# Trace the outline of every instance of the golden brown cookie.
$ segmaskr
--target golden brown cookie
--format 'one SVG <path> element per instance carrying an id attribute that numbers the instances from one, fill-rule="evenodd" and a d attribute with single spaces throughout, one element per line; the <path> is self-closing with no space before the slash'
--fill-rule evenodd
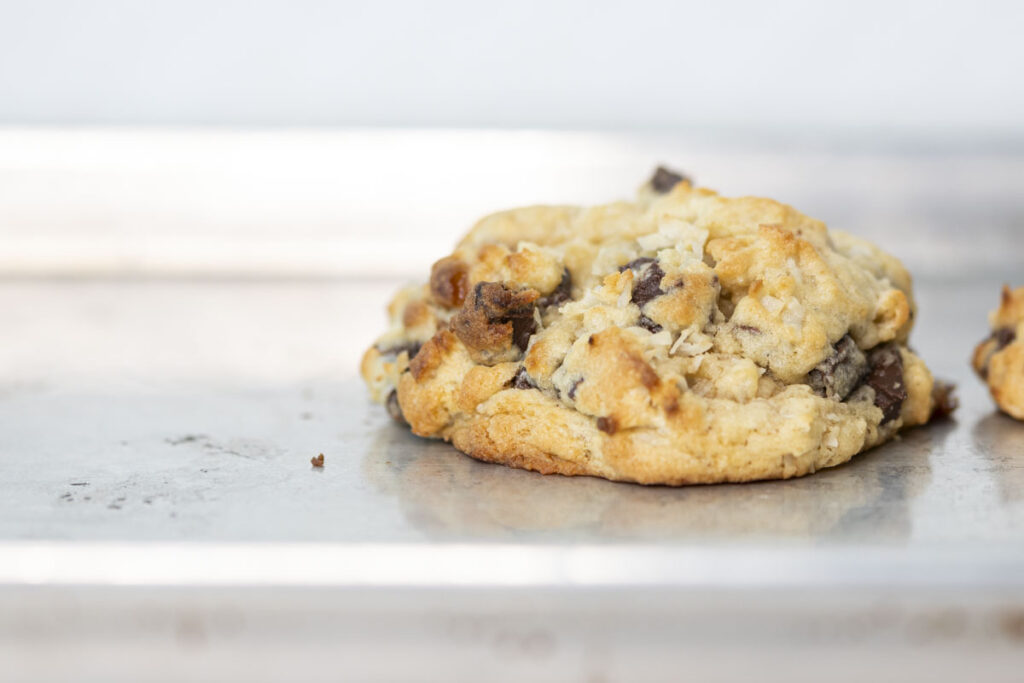
<path id="1" fill-rule="evenodd" d="M 845 462 L 855 454 L 889 439 L 901 429 L 928 421 L 934 405 L 932 375 L 907 345 L 914 309 L 910 277 L 899 262 L 876 247 L 766 198 L 723 198 L 666 169 L 659 169 L 633 200 L 592 207 L 532 207 L 496 213 L 481 220 L 448 256 L 434 264 L 427 284 L 401 289 L 389 306 L 390 328 L 364 355 L 361 369 L 372 397 L 420 436 L 446 439 L 474 458 L 547 473 L 586 474 L 617 480 L 674 485 L 794 477 Z"/>
<path id="2" fill-rule="evenodd" d="M 993 397 L 1000 409 L 1018 420 L 1024 420 L 1024 286 L 1013 291 L 1004 285 L 999 308 L 990 314 L 991 335 L 976 347 L 971 363 L 982 380 L 986 382 Z"/>

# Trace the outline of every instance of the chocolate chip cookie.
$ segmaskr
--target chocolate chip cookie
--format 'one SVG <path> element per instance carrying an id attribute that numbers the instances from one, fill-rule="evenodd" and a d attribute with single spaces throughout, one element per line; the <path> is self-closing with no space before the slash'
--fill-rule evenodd
<path id="1" fill-rule="evenodd" d="M 914 309 L 910 276 L 896 259 L 861 239 L 833 230 L 783 204 L 762 198 L 726 198 L 695 185 L 681 174 L 660 167 L 633 200 L 592 207 L 536 206 L 497 213 L 481 220 L 449 255 L 434 263 L 428 283 L 400 290 L 389 306 L 390 327 L 364 355 L 361 369 L 372 397 L 420 436 L 446 439 L 474 458 L 542 472 L 671 485 L 795 477 L 845 462 L 857 453 L 888 440 L 901 429 L 927 422 L 935 404 L 932 374 L 907 345 Z"/>
<path id="2" fill-rule="evenodd" d="M 991 334 L 976 347 L 972 361 L 973 368 L 987 385 L 994 399 L 1001 410 L 1019 420 L 1024 420 L 1024 286 L 1013 291 L 1004 285 L 999 308 L 990 314 Z"/>

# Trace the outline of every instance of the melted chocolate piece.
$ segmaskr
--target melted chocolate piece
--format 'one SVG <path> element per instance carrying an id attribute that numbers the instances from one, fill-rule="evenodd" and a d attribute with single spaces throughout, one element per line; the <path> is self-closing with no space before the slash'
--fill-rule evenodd
<path id="1" fill-rule="evenodd" d="M 568 396 L 570 400 L 575 400 L 576 391 L 580 385 L 584 380 L 581 378 L 575 380 L 568 392 Z"/>
<path id="2" fill-rule="evenodd" d="M 679 173 L 666 168 L 662 166 L 659 166 L 650 180 L 650 184 L 653 190 L 660 194 L 664 194 L 668 192 L 679 183 L 685 181 L 692 184 L 689 178 Z"/>
<path id="3" fill-rule="evenodd" d="M 397 398 L 397 390 L 392 390 L 388 396 L 386 402 L 386 410 L 392 418 L 401 424 L 406 425 L 408 424 L 403 414 Z"/>
<path id="4" fill-rule="evenodd" d="M 1015 340 L 1016 336 L 1015 330 L 1011 328 L 1000 328 L 992 333 L 991 338 L 995 340 L 997 345 L 997 351 L 1003 349 Z"/>
<path id="5" fill-rule="evenodd" d="M 534 389 L 536 386 L 523 366 L 520 366 L 511 380 L 511 387 L 515 389 L 522 390 Z"/>
<path id="6" fill-rule="evenodd" d="M 614 434 L 617 430 L 617 425 L 614 418 L 610 417 L 602 417 L 597 417 L 597 425 L 598 429 L 610 435 Z"/>
<path id="7" fill-rule="evenodd" d="M 531 336 L 536 332 L 537 326 L 536 321 L 533 316 L 532 309 L 528 317 L 517 317 L 511 318 L 513 328 L 512 341 L 520 350 L 525 352 L 528 346 Z"/>
<path id="8" fill-rule="evenodd" d="M 563 272 L 560 284 L 551 292 L 537 300 L 537 306 L 543 309 L 552 306 L 558 306 L 571 298 L 572 279 L 570 271 L 566 268 Z"/>
<path id="9" fill-rule="evenodd" d="M 1016 333 L 1013 328 L 1003 327 L 992 331 L 987 341 L 983 343 L 981 348 L 985 349 L 985 353 L 981 360 L 982 364 L 978 372 L 981 377 L 986 380 L 988 379 L 989 367 L 992 356 L 1001 351 L 1007 346 L 1015 341 L 1016 337 Z M 986 348 L 987 342 L 994 342 L 994 348 Z"/>
<path id="10" fill-rule="evenodd" d="M 845 335 L 835 345 L 832 354 L 808 374 L 807 382 L 818 395 L 837 401 L 844 401 L 862 382 L 869 369 L 867 358 L 849 335 Z"/>
<path id="11" fill-rule="evenodd" d="M 661 281 L 665 274 L 661 267 L 652 259 L 650 263 L 643 269 L 634 283 L 631 301 L 639 307 L 643 307 L 649 301 L 665 293 L 660 286 Z"/>
<path id="12" fill-rule="evenodd" d="M 881 409 L 883 413 L 883 425 L 899 417 L 903 403 L 908 396 L 903 377 L 903 364 L 899 349 L 895 346 L 889 345 L 878 348 L 871 353 L 869 358 L 870 370 L 865 379 L 864 383 L 874 389 L 875 393 L 874 405 Z"/>
<path id="13" fill-rule="evenodd" d="M 378 346 L 377 348 L 379 352 L 385 355 L 392 355 L 397 356 L 404 351 L 407 352 L 410 361 L 417 355 L 422 345 L 418 342 L 407 342 L 395 346 L 383 349 Z"/>
<path id="14" fill-rule="evenodd" d="M 644 314 L 640 314 L 637 325 L 653 333 L 656 333 L 662 331 L 663 327 Z"/>
<path id="15" fill-rule="evenodd" d="M 762 330 L 759 328 L 754 326 L 743 324 L 736 324 L 734 327 L 735 330 L 758 335 L 762 334 Z"/>
<path id="16" fill-rule="evenodd" d="M 656 259 L 649 257 L 639 257 L 619 267 L 617 272 L 623 272 L 628 269 L 636 271 L 640 270 L 643 265 L 654 263 Z"/>

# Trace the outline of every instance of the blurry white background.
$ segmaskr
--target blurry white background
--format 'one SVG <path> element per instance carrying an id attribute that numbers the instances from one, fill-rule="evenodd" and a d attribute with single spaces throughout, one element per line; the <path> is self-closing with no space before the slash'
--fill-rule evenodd
<path id="1" fill-rule="evenodd" d="M 588 203 L 628 196 L 658 162 L 674 165 L 724 193 L 774 196 L 830 223 L 880 241 L 917 272 L 947 274 L 950 266 L 1014 270 L 1021 265 L 1015 250 L 1005 249 L 1024 223 L 1018 188 L 1024 186 L 1024 40 L 1024 4 L 1007 0 L 812 2 L 535 1 L 480 3 L 467 0 L 352 2 L 313 0 L 152 0 L 0 2 L 0 273 L 173 275 L 201 273 L 302 276 L 416 276 L 483 213 L 524 203 Z"/>
<path id="2" fill-rule="evenodd" d="M 157 124 L 561 127 L 800 126 L 883 126 L 1017 129 L 1023 119 L 1024 4 L 1011 0 L 936 1 L 872 0 L 845 2 L 726 0 L 717 2 L 540 0 L 495 3 L 469 0 L 332 2 L 325 0 L 38 0 L 4 2 L 0 24 L 0 122 Z"/>

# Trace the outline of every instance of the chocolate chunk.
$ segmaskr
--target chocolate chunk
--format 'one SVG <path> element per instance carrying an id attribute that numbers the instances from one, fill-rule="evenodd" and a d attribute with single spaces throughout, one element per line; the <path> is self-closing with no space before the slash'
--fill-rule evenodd
<path id="1" fill-rule="evenodd" d="M 650 184 L 653 190 L 658 193 L 663 194 L 668 192 L 681 182 L 686 182 L 692 184 L 689 178 L 677 172 L 668 169 L 662 166 L 659 166 L 650 180 Z"/>
<path id="2" fill-rule="evenodd" d="M 431 271 L 430 284 L 430 290 L 433 297 L 436 302 L 449 308 L 458 308 L 462 305 L 468 293 L 470 283 L 469 276 L 469 266 L 460 259 L 451 256 L 442 259 L 433 264 Z"/>
<path id="3" fill-rule="evenodd" d="M 582 382 L 584 381 L 582 377 L 574 381 L 568 392 L 568 396 L 570 400 L 575 400 L 576 391 Z"/>
<path id="4" fill-rule="evenodd" d="M 644 314 L 640 314 L 637 325 L 653 333 L 657 333 L 663 330 L 663 327 Z"/>
<path id="5" fill-rule="evenodd" d="M 818 395 L 837 401 L 844 401 L 861 383 L 869 369 L 867 358 L 849 335 L 845 335 L 835 345 L 832 353 L 807 375 L 807 382 Z"/>
<path id="6" fill-rule="evenodd" d="M 631 301 L 638 306 L 642 308 L 646 303 L 660 295 L 665 294 L 661 287 L 661 281 L 665 274 L 661 267 L 657 263 L 652 260 L 646 267 L 641 266 L 642 269 L 634 283 Z"/>
<path id="7" fill-rule="evenodd" d="M 537 306 L 543 309 L 552 306 L 558 306 L 571 298 L 572 279 L 570 271 L 566 268 L 563 273 L 560 283 L 554 290 L 537 301 Z"/>
<path id="8" fill-rule="evenodd" d="M 617 425 L 615 419 L 612 417 L 602 417 L 597 417 L 597 425 L 598 429 L 610 435 L 614 434 L 617 430 Z"/>
<path id="9" fill-rule="evenodd" d="M 977 365 L 976 369 L 978 373 L 983 379 L 988 380 L 989 366 L 993 355 L 1001 351 L 1010 344 L 1014 342 L 1016 338 L 1016 331 L 1012 328 L 1004 327 L 992 331 L 989 337 L 978 348 L 975 352 L 975 357 L 974 361 Z"/>
<path id="10" fill-rule="evenodd" d="M 996 351 L 1001 350 L 1013 342 L 1016 337 L 1016 333 L 1014 329 L 1010 328 L 1000 328 L 992 333 L 991 338 L 995 340 L 997 345 Z"/>
<path id="11" fill-rule="evenodd" d="M 507 347 L 509 341 L 522 351 L 526 350 L 531 336 L 536 330 L 536 321 L 534 317 L 534 304 L 538 297 L 537 291 L 532 289 L 513 290 L 500 283 L 482 282 L 475 286 L 459 312 L 451 320 L 452 329 L 462 342 L 472 350 L 499 350 Z"/>
<path id="12" fill-rule="evenodd" d="M 417 355 L 421 347 L 421 343 L 417 342 L 405 342 L 392 347 L 382 348 L 378 346 L 377 348 L 380 353 L 384 355 L 390 355 L 397 356 L 404 351 L 408 353 L 408 357 L 410 361 Z"/>
<path id="13" fill-rule="evenodd" d="M 878 348 L 871 353 L 868 359 L 870 366 L 870 370 L 865 379 L 865 384 L 873 388 L 875 392 L 874 405 L 880 408 L 883 413 L 882 425 L 899 417 L 903 403 L 908 396 L 903 377 L 903 362 L 899 349 L 893 345 L 886 345 Z"/>
<path id="14" fill-rule="evenodd" d="M 523 366 L 520 366 L 511 380 L 511 388 L 522 390 L 534 389 L 536 386 Z"/>
<path id="15" fill-rule="evenodd" d="M 531 336 L 536 332 L 537 326 L 531 310 L 529 317 L 515 317 L 511 319 L 513 327 L 513 342 L 520 350 L 525 352 L 528 346 Z"/>
<path id="16" fill-rule="evenodd" d="M 654 263 L 656 259 L 649 257 L 640 257 L 633 260 L 626 264 L 619 267 L 617 272 L 623 272 L 628 269 L 634 270 L 635 272 L 641 269 L 641 267 L 647 264 Z"/>
<path id="17" fill-rule="evenodd" d="M 387 411 L 392 418 L 403 425 L 407 425 L 409 423 L 405 419 L 398 401 L 397 390 L 392 390 L 388 396 L 386 402 L 386 407 Z"/>

